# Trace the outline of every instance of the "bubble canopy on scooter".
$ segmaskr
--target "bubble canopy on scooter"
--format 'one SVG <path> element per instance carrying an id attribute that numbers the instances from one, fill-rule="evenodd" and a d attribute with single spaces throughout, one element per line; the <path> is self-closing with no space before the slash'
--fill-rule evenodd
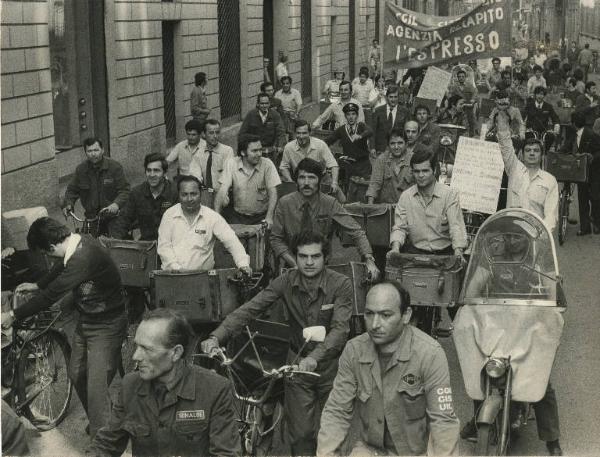
<path id="1" fill-rule="evenodd" d="M 536 214 L 524 209 L 513 208 L 500 211 L 487 219 L 478 232 L 474 242 L 470 261 L 467 269 L 459 303 L 469 305 L 486 304 L 528 306 L 557 306 L 557 298 L 562 296 L 559 290 L 560 284 L 554 244 L 552 236 L 541 219 Z"/>

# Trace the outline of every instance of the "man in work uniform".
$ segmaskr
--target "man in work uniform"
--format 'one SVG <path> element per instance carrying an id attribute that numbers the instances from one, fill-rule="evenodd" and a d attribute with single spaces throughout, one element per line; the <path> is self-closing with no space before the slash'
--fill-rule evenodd
<path id="1" fill-rule="evenodd" d="M 329 394 L 337 369 L 337 360 L 346 342 L 352 310 L 352 286 L 349 278 L 326 268 L 325 264 L 329 251 L 327 239 L 317 232 L 303 231 L 295 238 L 292 250 L 298 268 L 289 270 L 273 280 L 268 287 L 228 316 L 222 324 L 212 333 L 210 338 L 202 342 L 202 351 L 209 353 L 243 330 L 246 325 L 277 303 L 283 301 L 284 313 L 290 326 L 290 347 L 289 362 L 294 361 L 299 354 L 299 370 L 319 373 L 320 377 L 298 375 L 285 380 L 285 411 L 289 432 L 292 455 L 315 455 L 317 428 L 322 408 Z M 311 326 L 325 326 L 327 334 L 323 342 L 303 344 L 303 329 Z"/>
<path id="2" fill-rule="evenodd" d="M 397 282 L 386 281 L 373 287 L 367 295 L 365 310 L 367 332 L 351 340 L 346 346 L 340 358 L 338 372 L 322 415 L 318 439 L 317 455 L 332 455 L 340 447 L 349 431 L 355 409 L 360 418 L 360 430 L 359 441 L 355 443 L 352 455 L 458 455 L 459 421 L 454 412 L 448 364 L 443 348 L 433 339 L 408 323 L 411 315 L 410 296 Z"/>
<path id="3" fill-rule="evenodd" d="M 192 331 L 186 319 L 174 311 L 164 308 L 158 308 L 145 315 L 137 330 L 135 338 L 136 348 L 133 358 L 139 370 L 126 374 L 108 424 L 99 431 L 87 451 L 87 455 L 102 456 L 122 455 L 131 439 L 133 456 L 232 456 L 240 454 L 236 417 L 231 389 L 226 379 L 203 368 L 185 363 L 184 356 L 192 337 Z"/>
<path id="4" fill-rule="evenodd" d="M 116 221 L 115 217 L 127 201 L 129 196 L 130 186 L 124 174 L 122 166 L 117 162 L 104 156 L 103 143 L 97 138 L 93 137 L 84 140 L 83 146 L 87 159 L 77 167 L 73 178 L 67 187 L 62 207 L 63 213 L 66 218 L 73 209 L 77 199 L 80 199 L 85 212 L 85 217 L 91 219 L 102 216 L 99 228 L 99 234 L 111 234 Z"/>

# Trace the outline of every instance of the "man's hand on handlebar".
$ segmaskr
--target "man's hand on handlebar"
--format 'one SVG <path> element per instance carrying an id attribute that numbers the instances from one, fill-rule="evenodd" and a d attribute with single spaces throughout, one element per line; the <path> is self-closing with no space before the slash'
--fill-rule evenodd
<path id="1" fill-rule="evenodd" d="M 8 312 L 2 312 L 0 317 L 1 321 L 1 325 L 3 329 L 9 329 L 13 324 L 15 320 L 14 314 L 10 311 Z"/>
<path id="2" fill-rule="evenodd" d="M 371 281 L 375 281 L 379 278 L 380 272 L 380 271 L 377 266 L 376 267 L 375 261 L 372 255 L 368 255 L 365 259 L 366 266 L 369 277 Z"/>
<path id="3" fill-rule="evenodd" d="M 239 270 L 243 275 L 249 278 L 250 276 L 251 278 L 253 273 L 252 269 L 248 266 L 244 266 L 246 267 L 240 267 Z"/>
<path id="4" fill-rule="evenodd" d="M 463 250 L 459 248 L 458 248 L 454 250 L 455 255 L 459 260 L 461 264 L 463 267 L 467 265 L 467 262 L 463 254 Z"/>
<path id="5" fill-rule="evenodd" d="M 212 355 L 216 350 L 217 352 L 220 348 L 219 342 L 216 337 L 211 335 L 210 337 L 200 343 L 201 351 L 209 355 Z"/>
<path id="6" fill-rule="evenodd" d="M 273 225 L 273 221 L 272 217 L 265 217 L 265 218 L 261 223 L 267 231 L 271 229 Z"/>
<path id="7" fill-rule="evenodd" d="M 73 211 L 73 207 L 70 205 L 68 205 L 63 208 L 62 209 L 63 214 L 66 220 L 71 215 L 69 214 Z"/>
<path id="8" fill-rule="evenodd" d="M 15 293 L 18 293 L 33 292 L 38 290 L 38 287 L 36 283 L 23 283 L 19 285 L 15 288 Z"/>
<path id="9" fill-rule="evenodd" d="M 113 215 L 114 215 L 118 214 L 119 210 L 119 206 L 115 203 L 114 202 L 107 206 L 108 207 L 102 208 L 99 212 L 100 214 Z"/>
<path id="10" fill-rule="evenodd" d="M 309 356 L 304 358 L 303 358 L 299 361 L 298 370 L 301 371 L 313 372 L 316 370 L 317 366 L 317 361 L 313 358 Z"/>

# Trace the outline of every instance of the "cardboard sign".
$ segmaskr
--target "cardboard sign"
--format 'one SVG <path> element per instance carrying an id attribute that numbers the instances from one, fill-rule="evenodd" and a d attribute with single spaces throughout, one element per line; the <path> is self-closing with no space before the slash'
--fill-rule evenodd
<path id="1" fill-rule="evenodd" d="M 471 10 L 461 15 L 453 16 L 434 16 L 416 12 L 397 6 L 393 0 L 387 0 L 385 4 L 384 39 L 384 67 L 393 67 L 412 68 L 432 65 L 440 63 L 498 56 L 510 56 L 512 48 L 511 37 L 512 26 L 511 2 L 507 0 L 486 0 Z"/>
<path id="2" fill-rule="evenodd" d="M 418 92 L 417 97 L 427 99 L 436 100 L 437 107 L 439 107 L 444 96 L 448 88 L 452 75 L 451 73 L 440 69 L 436 67 L 429 67 L 426 72 L 425 76 Z"/>
<path id="3" fill-rule="evenodd" d="M 459 137 L 450 186 L 458 190 L 460 197 L 460 204 L 462 209 L 488 214 L 496 213 L 504 165 L 499 144 L 466 137 Z"/>

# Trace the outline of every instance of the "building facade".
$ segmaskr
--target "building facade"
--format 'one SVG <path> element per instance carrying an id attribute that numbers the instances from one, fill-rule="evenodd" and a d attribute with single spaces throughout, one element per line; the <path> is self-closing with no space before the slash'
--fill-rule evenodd
<path id="1" fill-rule="evenodd" d="M 203 71 L 208 75 L 207 93 L 211 116 L 223 120 L 226 141 L 233 145 L 241 118 L 253 107 L 265 74 L 264 58 L 270 59 L 266 71 L 271 78 L 281 50 L 288 56 L 288 67 L 294 86 L 300 90 L 307 104 L 318 101 L 321 89 L 335 67 L 340 67 L 351 77 L 367 62 L 369 44 L 381 32 L 378 26 L 382 13 L 376 0 L 242 0 L 236 1 L 198 0 L 79 0 L 13 1 L 5 0 L 1 7 L 2 189 L 2 211 L 40 205 L 50 207 L 58 204 L 60 184 L 71 175 L 84 156 L 81 145 L 85 137 L 96 136 L 103 141 L 107 154 L 122 163 L 128 176 L 142 176 L 142 158 L 149 152 L 165 152 L 169 146 L 185 137 L 184 126 L 189 117 L 189 97 L 196 72 Z"/>

